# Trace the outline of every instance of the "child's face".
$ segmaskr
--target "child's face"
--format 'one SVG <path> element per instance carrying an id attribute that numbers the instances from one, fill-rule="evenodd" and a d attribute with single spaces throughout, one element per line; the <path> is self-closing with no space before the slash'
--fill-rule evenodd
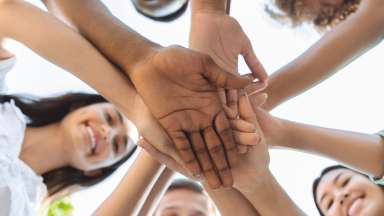
<path id="1" fill-rule="evenodd" d="M 382 189 L 364 176 L 348 169 L 338 169 L 331 171 L 322 177 L 316 192 L 317 203 L 324 215 L 331 216 L 364 216 L 368 215 L 373 216 L 380 216 L 384 215 L 384 194 Z"/>

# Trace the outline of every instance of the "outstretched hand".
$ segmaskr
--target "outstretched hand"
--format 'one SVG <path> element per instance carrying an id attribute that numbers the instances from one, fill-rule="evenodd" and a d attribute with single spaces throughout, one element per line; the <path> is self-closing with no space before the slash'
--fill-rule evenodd
<path id="1" fill-rule="evenodd" d="M 214 188 L 233 185 L 233 180 L 230 168 L 236 163 L 237 153 L 232 130 L 225 114 L 217 92 L 217 88 L 241 88 L 253 83 L 253 76 L 241 76 L 232 74 L 218 67 L 209 56 L 177 46 L 172 46 L 165 48 L 161 48 L 156 51 L 145 60 L 135 66 L 131 72 L 130 77 L 141 97 L 153 115 L 160 123 L 174 143 L 180 158 L 193 176 L 204 174 L 209 185 Z"/>
<path id="2" fill-rule="evenodd" d="M 193 13 L 192 20 L 189 43 L 190 47 L 204 53 L 208 54 L 214 60 L 217 65 L 226 70 L 235 73 L 239 73 L 238 68 L 238 58 L 240 54 L 243 57 L 253 75 L 262 82 L 266 82 L 268 77 L 267 73 L 258 59 L 255 54 L 249 39 L 238 22 L 230 16 L 223 13 L 217 12 L 203 11 Z M 262 85 L 259 87 L 262 88 L 266 86 Z"/>

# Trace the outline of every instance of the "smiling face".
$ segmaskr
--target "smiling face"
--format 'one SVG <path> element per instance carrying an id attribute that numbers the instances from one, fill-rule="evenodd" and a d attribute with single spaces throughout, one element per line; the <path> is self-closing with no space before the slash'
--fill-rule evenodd
<path id="1" fill-rule="evenodd" d="M 67 140 L 65 148 L 70 152 L 71 161 L 70 165 L 78 169 L 86 171 L 94 170 L 112 165 L 129 153 L 134 148 L 134 140 L 137 140 L 137 133 L 135 128 L 111 103 L 98 103 L 77 109 L 68 114 L 62 121 L 60 126 Z"/>
<path id="2" fill-rule="evenodd" d="M 384 215 L 384 192 L 380 187 L 374 184 L 366 177 L 351 170 L 340 168 L 341 169 L 336 169 L 329 172 L 322 177 L 316 191 L 316 201 L 321 210 L 324 215 L 331 216 L 380 216 Z"/>

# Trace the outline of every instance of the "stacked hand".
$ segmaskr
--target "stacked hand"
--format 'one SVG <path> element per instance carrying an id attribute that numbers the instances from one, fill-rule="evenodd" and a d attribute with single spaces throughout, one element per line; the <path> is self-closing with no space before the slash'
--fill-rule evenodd
<path id="1" fill-rule="evenodd" d="M 238 74 L 238 56 L 242 55 L 253 75 L 260 80 L 259 82 L 253 83 L 251 87 L 252 91 L 259 91 L 266 87 L 267 75 L 263 67 L 255 55 L 250 41 L 237 21 L 223 12 L 217 11 L 205 11 L 193 11 L 192 19 L 192 23 L 190 35 L 190 46 L 191 48 L 210 55 L 216 64 L 230 72 Z M 238 118 L 237 104 L 238 96 L 238 91 L 234 90 L 224 91 L 223 89 L 219 89 L 219 93 L 222 103 L 227 106 L 227 115 L 229 112 L 231 120 Z M 245 153 L 247 149 L 246 145 L 242 145 L 238 138 L 238 134 L 235 134 L 235 138 L 239 154 L 240 153 Z M 245 142 L 255 144 L 257 143 L 252 137 L 242 136 Z"/>
<path id="2" fill-rule="evenodd" d="M 238 106 L 241 119 L 233 120 L 232 119 L 231 124 L 236 133 L 240 143 L 244 145 L 249 145 L 248 141 L 249 139 L 258 140 L 257 143 L 253 143 L 249 148 L 250 148 L 248 153 L 239 158 L 238 164 L 232 168 L 234 179 L 234 186 L 238 188 L 246 188 L 249 186 L 250 180 L 258 177 L 262 177 L 268 168 L 269 160 L 268 148 L 265 141 L 264 136 L 261 130 L 259 130 L 259 125 L 247 95 L 241 95 L 238 100 L 235 99 Z M 194 179 L 194 177 L 188 174 L 187 170 L 172 158 L 162 153 L 156 149 L 145 139 L 141 139 L 138 144 L 160 162 L 164 164 L 169 168 L 186 176 Z M 259 108 L 266 101 L 266 94 L 259 94 L 257 95 L 253 95 L 252 99 L 254 108 Z M 205 180 L 203 179 L 195 178 L 195 180 Z"/>
<path id="3" fill-rule="evenodd" d="M 224 14 L 203 12 L 193 16 L 190 44 L 191 48 L 209 54 L 206 55 L 179 47 L 162 48 L 151 55 L 130 73 L 130 77 L 136 88 L 151 112 L 166 131 L 175 145 L 178 155 L 170 148 L 164 149 L 164 145 L 153 142 L 150 151 L 160 153 L 166 153 L 161 156 L 171 160 L 176 163 L 181 161 L 191 175 L 198 176 L 202 172 L 211 187 L 216 188 L 221 185 L 231 186 L 233 181 L 230 169 L 235 166 L 238 152 L 246 152 L 246 145 L 255 145 L 261 140 L 252 133 L 259 129 L 249 123 L 245 127 L 238 118 L 238 88 L 243 88 L 248 86 L 255 77 L 260 81 L 252 84 L 252 90 L 259 91 L 266 86 L 267 75 L 254 53 L 250 42 L 236 20 Z M 240 53 L 244 58 L 253 74 L 252 78 L 238 76 L 237 64 Z M 237 125 L 247 130 L 233 133 L 232 128 Z M 226 88 L 226 90 L 221 89 L 217 94 L 217 88 Z M 179 162 L 173 167 L 181 167 Z M 226 117 L 231 117 L 231 123 Z"/>
<path id="4" fill-rule="evenodd" d="M 240 76 L 229 73 L 216 65 L 209 56 L 177 46 L 157 49 L 143 61 L 135 66 L 130 73 L 130 77 L 136 88 L 151 112 L 165 130 L 175 145 L 180 158 L 171 155 L 173 159 L 181 160 L 192 175 L 197 176 L 202 173 L 211 187 L 216 188 L 222 185 L 230 187 L 233 183 L 230 167 L 233 167 L 237 159 L 237 153 L 232 130 L 225 114 L 217 92 L 217 88 L 242 88 L 252 83 L 253 76 Z M 153 144 L 156 149 L 156 143 Z"/>

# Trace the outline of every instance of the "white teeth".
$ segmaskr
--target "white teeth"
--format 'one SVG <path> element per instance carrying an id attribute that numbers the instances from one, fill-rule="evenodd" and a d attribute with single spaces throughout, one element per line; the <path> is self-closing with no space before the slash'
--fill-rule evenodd
<path id="1" fill-rule="evenodd" d="M 92 152 L 93 152 L 96 146 L 96 143 L 93 131 L 92 130 L 90 127 L 87 127 L 87 129 L 89 136 L 91 140 L 91 148 Z"/>

